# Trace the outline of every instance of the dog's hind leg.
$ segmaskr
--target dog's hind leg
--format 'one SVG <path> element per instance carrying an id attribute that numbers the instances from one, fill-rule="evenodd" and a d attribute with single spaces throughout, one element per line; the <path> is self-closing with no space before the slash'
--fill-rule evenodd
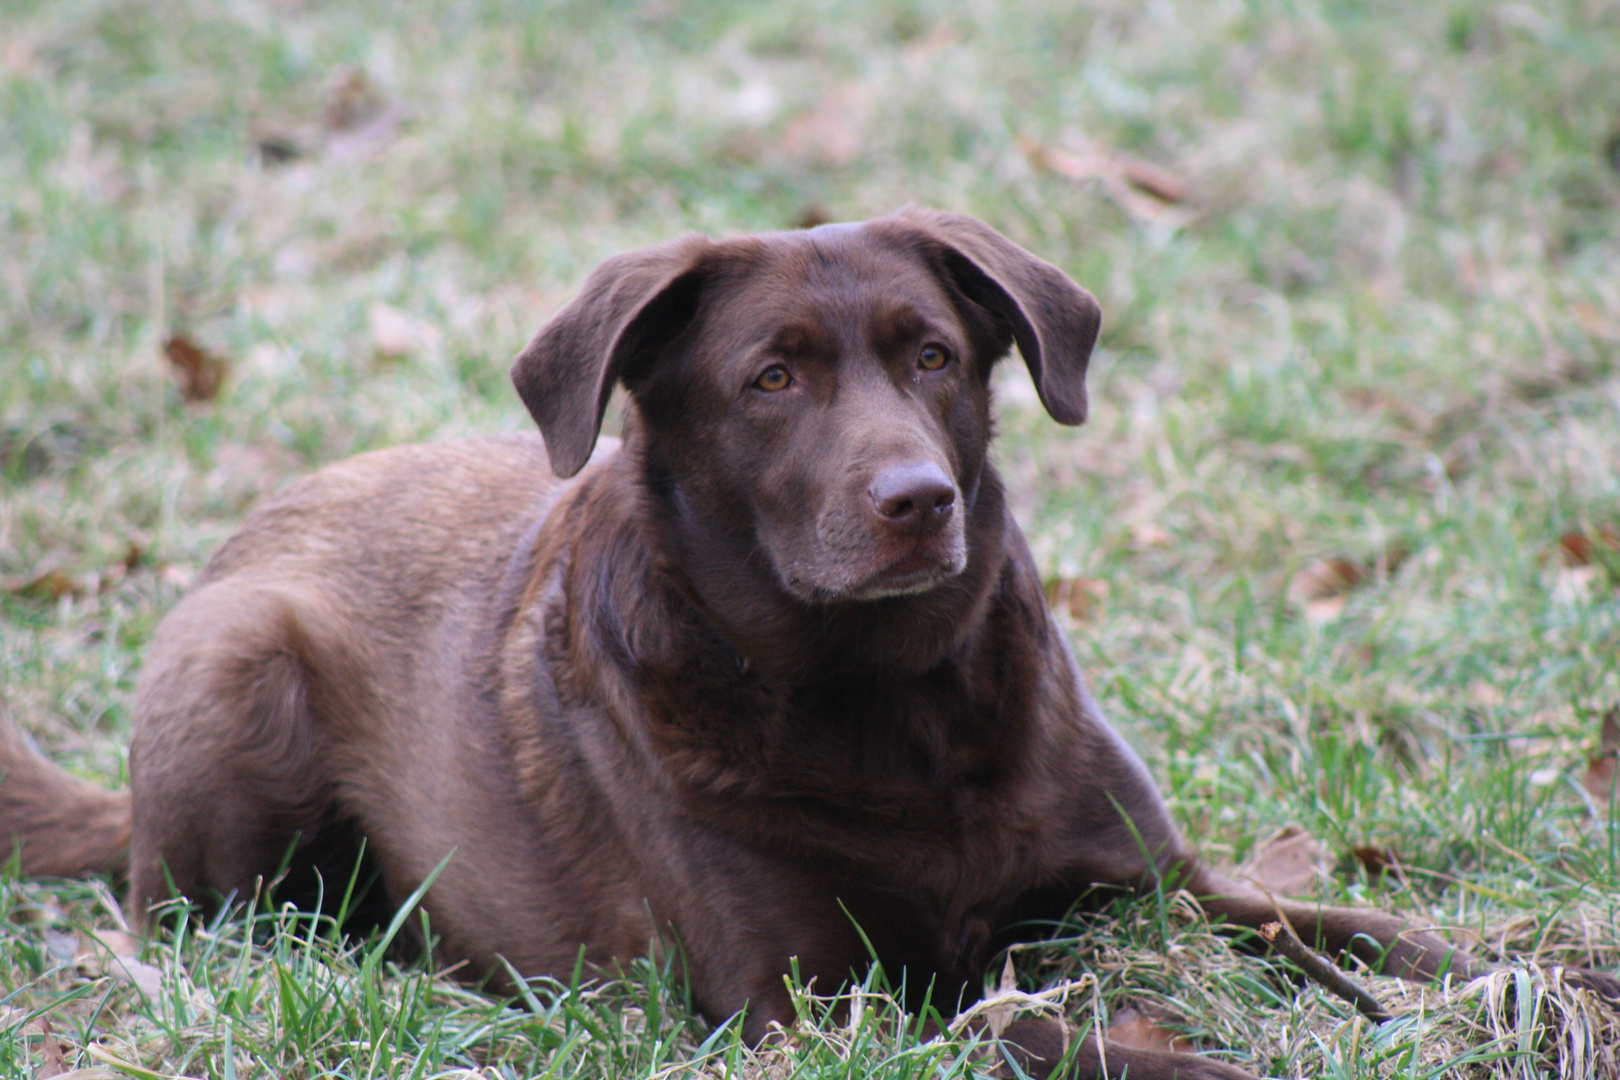
<path id="1" fill-rule="evenodd" d="M 222 581 L 193 592 L 165 621 L 152 648 L 137 694 L 130 761 L 134 818 L 129 905 L 134 922 L 143 922 L 150 906 L 178 894 L 206 904 L 231 897 L 246 899 L 286 866 L 289 855 L 310 844 L 330 815 L 329 786 L 323 774 L 311 696 L 313 655 L 300 603 L 285 594 Z"/>

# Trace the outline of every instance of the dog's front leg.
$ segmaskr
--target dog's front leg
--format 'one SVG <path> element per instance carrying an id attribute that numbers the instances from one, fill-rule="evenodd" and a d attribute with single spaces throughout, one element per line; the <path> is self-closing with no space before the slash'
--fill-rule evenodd
<path id="1" fill-rule="evenodd" d="M 1256 929 L 1268 922 L 1285 921 L 1304 943 L 1334 958 L 1349 953 L 1377 973 L 1422 981 L 1435 981 L 1447 975 L 1467 979 L 1486 972 L 1489 966 L 1434 933 L 1416 928 L 1406 920 L 1386 912 L 1359 908 L 1328 907 L 1274 897 L 1199 865 L 1185 886 L 1209 914 L 1241 927 Z"/>

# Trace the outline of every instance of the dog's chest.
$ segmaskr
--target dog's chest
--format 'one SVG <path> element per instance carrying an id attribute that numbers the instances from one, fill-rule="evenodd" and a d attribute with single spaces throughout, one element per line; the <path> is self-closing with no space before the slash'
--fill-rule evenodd
<path id="1" fill-rule="evenodd" d="M 960 670 L 948 664 L 906 681 L 853 676 L 798 688 L 779 685 L 732 665 L 695 659 L 683 668 L 642 679 L 642 698 L 660 763 L 695 807 L 756 834 L 780 833 L 788 845 L 816 844 L 852 850 L 876 841 L 889 849 L 904 835 L 916 849 L 934 846 L 959 847 L 966 836 L 993 826 L 1008 780 L 1016 768 L 1014 741 L 996 736 L 1009 730 L 1005 698 L 978 694 Z"/>

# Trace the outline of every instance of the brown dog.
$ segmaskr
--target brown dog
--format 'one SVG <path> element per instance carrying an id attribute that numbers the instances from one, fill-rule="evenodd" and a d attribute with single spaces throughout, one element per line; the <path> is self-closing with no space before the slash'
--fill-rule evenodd
<path id="1" fill-rule="evenodd" d="M 947 1005 L 975 998 L 1001 930 L 1020 920 L 1058 917 L 1091 885 L 1187 887 L 1215 914 L 1249 927 L 1276 917 L 1278 905 L 1201 867 L 1176 832 L 1142 764 L 1104 721 L 1045 606 L 1037 572 L 989 461 L 991 366 L 1016 343 L 1048 412 L 1067 425 L 1086 417 L 1085 370 L 1100 322 L 1096 302 L 1061 273 L 971 218 L 910 210 L 864 223 L 720 241 L 694 236 L 608 260 L 516 360 L 512 378 L 544 436 L 443 443 L 370 453 L 324 470 L 271 500 L 228 541 L 156 633 L 135 700 L 130 797 L 80 785 L 11 745 L 0 790 L 0 829 L 18 837 L 27 873 L 69 874 L 116 864 L 129 837 L 130 913 L 171 896 L 247 896 L 295 847 L 293 873 L 343 879 L 364 836 L 388 897 L 399 903 L 454 851 L 425 900 L 444 960 L 470 960 L 471 971 L 566 975 L 581 948 L 600 966 L 641 953 L 660 935 L 683 943 L 696 1002 L 715 1020 L 745 1009 L 749 1040 L 794 1017 L 782 980 L 790 965 L 830 989 L 869 961 L 857 922 L 888 969 Z M 1280 904 L 1299 934 L 1393 972 L 1429 977 L 1474 966 L 1440 940 L 1378 912 Z M 1143 1080 L 1246 1075 L 1209 1059 L 1105 1045 L 1108 1074 Z M 617 383 L 629 390 L 624 444 L 592 458 L 605 406 Z M 1035 1055 L 1055 1056 L 1062 1033 L 1026 1023 L 1017 1030 Z M 1096 1039 L 1078 1047 L 1079 1075 L 1099 1073 Z"/>

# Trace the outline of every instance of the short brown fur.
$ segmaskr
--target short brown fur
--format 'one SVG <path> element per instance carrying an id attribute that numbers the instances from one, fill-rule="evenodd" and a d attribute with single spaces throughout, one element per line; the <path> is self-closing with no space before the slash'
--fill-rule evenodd
<path id="1" fill-rule="evenodd" d="M 454 851 L 426 898 L 441 955 L 475 973 L 567 974 L 579 953 L 604 968 L 665 937 L 684 945 L 695 1001 L 714 1020 L 746 1008 L 747 1038 L 794 1018 L 782 981 L 790 963 L 828 989 L 868 962 L 857 921 L 888 968 L 950 1003 L 978 996 L 987 960 L 1014 921 L 1058 917 L 1092 885 L 1187 887 L 1216 915 L 1250 928 L 1281 913 L 1319 947 L 1424 979 L 1477 966 L 1441 940 L 1379 912 L 1275 902 L 1208 870 L 1187 850 L 1139 760 L 1104 721 L 1045 606 L 1037 573 L 989 460 L 991 366 L 1016 343 L 1050 414 L 1068 424 L 1085 418 L 1084 372 L 1100 321 L 1095 301 L 1060 273 L 971 218 L 910 210 L 859 225 L 716 241 L 694 236 L 608 260 L 514 363 L 513 380 L 544 435 L 421 445 L 363 455 L 320 472 L 269 501 L 224 545 L 154 638 L 134 704 L 129 908 L 138 919 L 175 884 L 188 897 L 248 896 L 294 844 L 294 869 L 333 867 L 362 835 L 396 904 Z M 113 870 L 131 826 L 122 798 L 71 781 L 9 742 L 0 827 L 19 839 L 27 873 Z M 1214 1060 L 1106 1045 L 1107 1071 L 1145 1080 L 1246 1075 Z M 607 395 L 620 383 L 630 392 L 624 445 L 596 447 Z M 1064 1044 L 1055 1026 L 1019 1025 L 1033 1065 Z M 1096 1040 L 1078 1047 L 1081 1074 L 1100 1070 Z"/>

